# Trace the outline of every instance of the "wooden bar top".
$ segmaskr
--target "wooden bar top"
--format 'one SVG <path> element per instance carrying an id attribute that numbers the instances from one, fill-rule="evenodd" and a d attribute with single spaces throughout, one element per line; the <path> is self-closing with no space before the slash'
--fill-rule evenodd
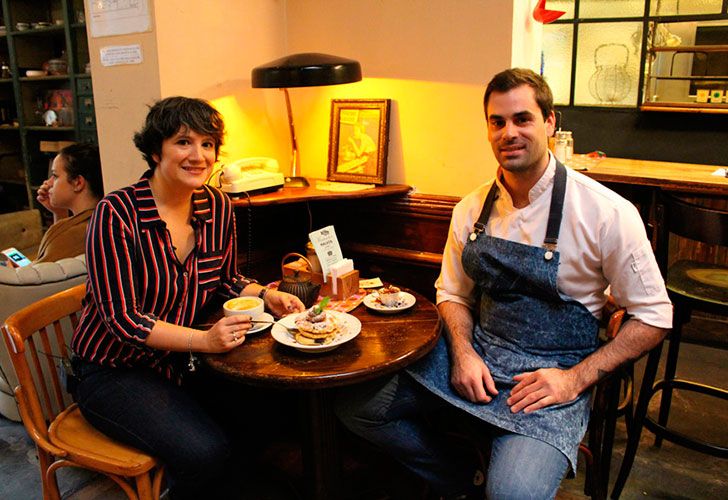
<path id="1" fill-rule="evenodd" d="M 611 158 L 607 157 L 598 159 L 589 158 L 584 155 L 574 155 L 573 159 L 568 165 L 601 182 L 609 182 L 658 187 L 669 190 L 721 195 L 728 195 L 728 178 L 711 174 L 721 168 L 728 168 L 720 165 L 711 165 L 678 163 L 658 161 Z"/>
<path id="2" fill-rule="evenodd" d="M 273 192 L 250 195 L 250 205 L 255 206 L 280 205 L 301 202 L 321 200 L 356 199 L 362 198 L 377 197 L 407 193 L 411 190 L 410 186 L 398 184 L 383 185 L 356 191 L 331 191 L 316 188 L 317 182 L 329 182 L 318 179 L 308 179 L 311 185 L 307 187 L 283 187 Z M 230 195 L 235 206 L 249 206 L 248 197 L 244 195 Z"/>

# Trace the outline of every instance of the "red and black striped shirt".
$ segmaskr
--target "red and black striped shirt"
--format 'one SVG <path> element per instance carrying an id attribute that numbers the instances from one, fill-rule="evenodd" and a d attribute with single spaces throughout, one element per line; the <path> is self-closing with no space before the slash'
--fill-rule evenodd
<path id="1" fill-rule="evenodd" d="M 85 361 L 113 367 L 152 367 L 170 379 L 179 376 L 183 357 L 170 352 L 147 347 L 145 342 L 157 319 L 183 326 L 191 326 L 197 312 L 216 295 L 237 296 L 244 287 L 254 281 L 238 275 L 236 269 L 236 240 L 235 221 L 230 200 L 221 191 L 206 185 L 193 193 L 193 217 L 191 222 L 195 235 L 195 247 L 183 263 L 178 260 L 166 225 L 159 215 L 149 184 L 149 171 L 137 183 L 107 195 L 97 206 L 88 227 L 86 253 L 88 271 L 87 292 L 81 317 L 71 342 L 72 350 Z"/>

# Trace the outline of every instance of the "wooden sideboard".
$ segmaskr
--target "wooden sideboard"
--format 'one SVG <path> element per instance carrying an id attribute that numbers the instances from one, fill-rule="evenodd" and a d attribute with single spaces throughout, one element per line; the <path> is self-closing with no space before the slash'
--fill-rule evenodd
<path id="1" fill-rule="evenodd" d="M 452 211 L 459 197 L 412 193 L 406 185 L 382 186 L 367 190 L 344 193 L 318 190 L 314 184 L 307 188 L 284 188 L 276 192 L 235 199 L 239 238 L 238 255 L 243 271 L 264 282 L 279 279 L 281 275 L 280 260 L 289 252 L 304 253 L 309 231 L 333 224 L 345 255 L 353 259 L 363 278 L 378 276 L 385 280 L 411 288 L 431 299 L 434 298 L 434 282 L 438 274 Z M 585 174 L 606 184 L 640 206 L 648 221 L 652 204 L 657 189 L 676 191 L 689 200 L 717 208 L 728 208 L 728 179 L 709 175 L 720 167 L 605 158 L 588 162 Z M 728 250 L 707 247 L 686 240 L 677 242 L 670 252 L 679 257 L 694 257 L 711 262 L 728 261 Z"/>

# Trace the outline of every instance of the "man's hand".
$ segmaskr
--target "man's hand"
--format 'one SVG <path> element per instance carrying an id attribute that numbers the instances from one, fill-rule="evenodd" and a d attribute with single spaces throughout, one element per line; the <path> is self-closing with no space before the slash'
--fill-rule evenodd
<path id="1" fill-rule="evenodd" d="M 457 393 L 467 400 L 476 403 L 487 403 L 491 401 L 493 396 L 498 393 L 488 367 L 474 349 L 469 348 L 452 357 L 451 381 Z"/>
<path id="2" fill-rule="evenodd" d="M 530 413 L 539 409 L 552 405 L 574 401 L 579 395 L 576 378 L 570 371 L 556 368 L 546 368 L 531 372 L 527 372 L 517 375 L 513 378 L 517 383 L 511 391 L 511 395 L 507 401 L 512 413 L 517 413 L 522 410 L 526 413 Z"/>

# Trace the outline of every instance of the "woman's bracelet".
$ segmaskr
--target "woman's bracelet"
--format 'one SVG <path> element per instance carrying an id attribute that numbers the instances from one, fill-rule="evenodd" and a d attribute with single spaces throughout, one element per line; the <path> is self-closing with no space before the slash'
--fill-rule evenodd
<path id="1" fill-rule="evenodd" d="M 265 296 L 270 289 L 271 288 L 265 287 L 264 287 L 259 291 L 258 296 L 259 298 L 264 299 Z"/>
<path id="2" fill-rule="evenodd" d="M 194 329 L 190 329 L 188 336 L 188 351 L 189 353 L 188 370 L 193 373 L 196 369 L 195 362 L 196 364 L 196 359 L 192 351 L 192 337 L 194 333 Z"/>

